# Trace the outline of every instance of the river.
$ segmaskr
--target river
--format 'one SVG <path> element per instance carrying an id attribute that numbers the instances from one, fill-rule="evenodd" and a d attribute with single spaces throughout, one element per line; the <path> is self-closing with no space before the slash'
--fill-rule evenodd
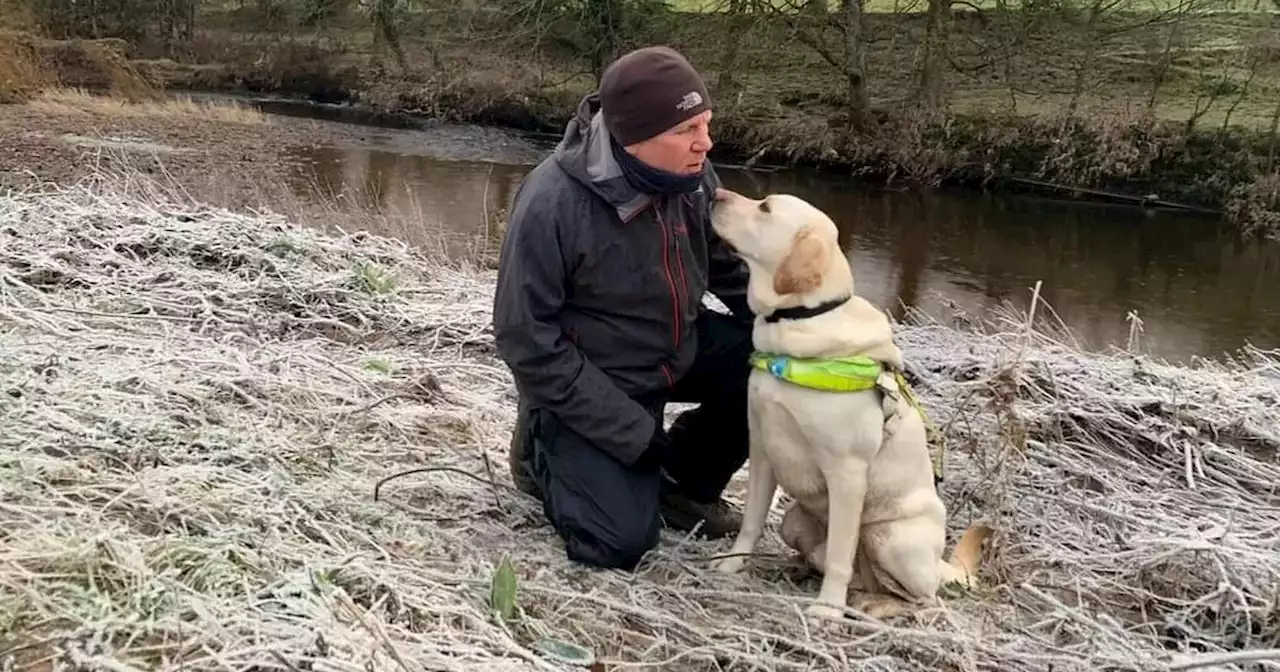
<path id="1" fill-rule="evenodd" d="M 868 187 L 839 176 L 799 170 L 763 172 L 722 168 L 725 186 L 754 195 L 782 191 L 799 195 L 825 210 L 840 227 L 842 244 L 852 264 L 860 294 L 898 315 L 909 305 L 948 320 L 955 309 L 979 316 L 1006 301 L 1024 309 L 1038 280 L 1042 296 L 1083 345 L 1092 348 L 1125 347 L 1131 337 L 1131 313 L 1141 319 L 1138 349 L 1153 356 L 1183 363 L 1197 357 L 1218 358 L 1248 343 L 1264 348 L 1280 347 L 1280 293 L 1267 288 L 1280 286 L 1280 245 L 1244 242 L 1212 218 L 1199 215 L 1017 195 L 943 191 L 894 191 Z M 317 185 L 332 194 L 401 213 L 392 233 L 414 244 L 437 245 L 441 228 L 474 243 L 465 249 L 494 251 L 502 238 L 502 213 L 528 169 L 551 149 L 547 142 L 493 129 L 443 126 L 422 130 L 369 127 L 359 140 L 343 146 L 317 146 L 282 157 L 292 164 L 297 193 L 311 193 Z"/>

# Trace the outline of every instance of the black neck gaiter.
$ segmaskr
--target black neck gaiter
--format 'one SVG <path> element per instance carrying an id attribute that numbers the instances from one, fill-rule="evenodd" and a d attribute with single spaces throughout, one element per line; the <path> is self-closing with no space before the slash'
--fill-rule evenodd
<path id="1" fill-rule="evenodd" d="M 610 144 L 614 156 L 620 165 L 625 177 L 632 187 L 641 192 L 654 195 L 691 193 L 697 190 L 703 178 L 703 171 L 689 175 L 679 175 L 650 166 L 629 153 L 614 139 L 610 136 Z"/>

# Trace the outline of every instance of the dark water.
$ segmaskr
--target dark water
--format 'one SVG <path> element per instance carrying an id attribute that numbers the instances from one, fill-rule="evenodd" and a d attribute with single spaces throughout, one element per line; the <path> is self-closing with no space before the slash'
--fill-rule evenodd
<path id="1" fill-rule="evenodd" d="M 1082 343 L 1090 347 L 1124 346 L 1129 339 L 1131 310 L 1143 321 L 1139 347 L 1155 356 L 1183 362 L 1192 357 L 1216 357 L 1249 343 L 1271 349 L 1280 341 L 1280 261 L 1279 245 L 1242 243 L 1210 217 L 1165 212 L 1151 213 L 1132 207 L 1094 205 L 1032 197 L 940 192 L 895 192 L 862 187 L 846 179 L 799 172 L 755 173 L 721 170 L 726 186 L 756 195 L 775 190 L 797 194 L 825 210 L 841 226 L 843 244 L 852 262 L 861 295 L 899 314 L 901 305 L 913 305 L 945 318 L 951 304 L 977 315 L 1005 301 L 1027 307 L 1035 282 L 1042 281 L 1041 294 Z M 314 148 L 293 156 L 299 192 L 318 184 L 334 194 L 404 214 L 390 233 L 422 245 L 438 245 L 440 227 L 491 251 L 502 238 L 501 210 L 509 203 L 522 177 L 548 147 L 489 129 L 447 128 L 423 131 L 376 129 L 351 146 Z"/>

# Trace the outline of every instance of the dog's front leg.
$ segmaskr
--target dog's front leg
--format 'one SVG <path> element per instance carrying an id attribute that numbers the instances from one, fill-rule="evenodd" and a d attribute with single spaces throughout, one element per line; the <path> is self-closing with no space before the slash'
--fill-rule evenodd
<path id="1" fill-rule="evenodd" d="M 859 540 L 862 513 L 866 489 L 867 467 L 863 464 L 843 465 L 827 474 L 828 506 L 828 518 L 824 575 L 817 601 L 806 610 L 813 617 L 836 620 L 843 619 L 849 587 L 853 577 L 855 555 Z"/>
<path id="2" fill-rule="evenodd" d="M 749 445 L 747 490 L 742 525 L 729 552 L 729 556 L 718 560 L 714 566 L 719 572 L 734 573 L 741 571 L 745 565 L 746 558 L 754 549 L 763 534 L 769 512 L 777 487 L 777 480 L 767 455 L 761 445 L 756 432 L 752 432 Z"/>

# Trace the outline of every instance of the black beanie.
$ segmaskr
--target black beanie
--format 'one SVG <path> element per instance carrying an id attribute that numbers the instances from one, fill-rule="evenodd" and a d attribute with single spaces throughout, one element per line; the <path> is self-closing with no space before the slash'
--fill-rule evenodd
<path id="1" fill-rule="evenodd" d="M 608 66 L 602 76 L 599 94 L 605 125 L 617 141 L 625 146 L 649 139 L 709 109 L 711 101 L 705 83 L 690 63 L 678 52 L 668 47 L 654 46 L 635 50 L 624 55 Z"/>

